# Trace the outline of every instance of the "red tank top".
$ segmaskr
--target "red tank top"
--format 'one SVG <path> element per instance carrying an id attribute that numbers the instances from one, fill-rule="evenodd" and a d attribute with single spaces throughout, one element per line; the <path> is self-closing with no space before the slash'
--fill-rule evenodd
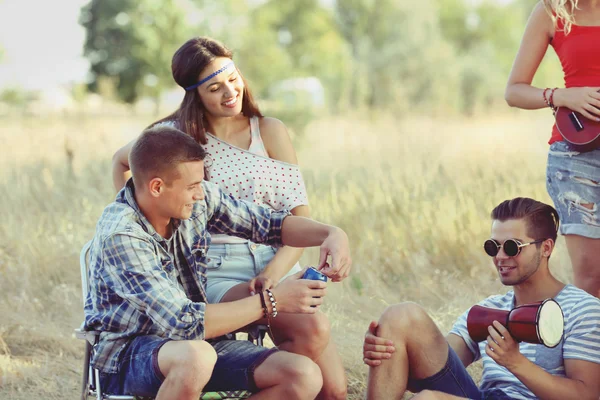
<path id="1" fill-rule="evenodd" d="M 569 34 L 565 35 L 563 28 L 563 24 L 559 21 L 554 37 L 551 43 L 561 63 L 564 74 L 565 86 L 567 88 L 573 87 L 592 86 L 600 87 L 600 26 L 585 26 L 573 25 Z M 564 140 L 554 124 L 549 144 Z"/>

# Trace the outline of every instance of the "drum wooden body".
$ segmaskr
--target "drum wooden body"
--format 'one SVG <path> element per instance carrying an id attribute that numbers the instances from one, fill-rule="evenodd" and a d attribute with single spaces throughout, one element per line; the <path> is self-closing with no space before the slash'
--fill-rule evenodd
<path id="1" fill-rule="evenodd" d="M 472 307 L 467 316 L 467 327 L 469 334 L 474 341 L 479 342 L 485 340 L 489 334 L 488 328 L 495 319 L 506 327 L 513 338 L 517 341 L 544 345 L 548 347 L 556 347 L 562 339 L 564 327 L 564 319 L 562 311 L 557 302 L 552 299 L 547 299 L 543 301 L 519 306 L 509 311 L 479 306 Z"/>
<path id="2" fill-rule="evenodd" d="M 485 341 L 488 335 L 489 335 L 488 328 L 492 323 L 495 320 L 499 322 L 506 327 L 508 323 L 508 319 L 510 311 L 475 305 L 470 310 L 467 317 L 467 326 L 468 332 L 473 341 L 478 342 Z"/>

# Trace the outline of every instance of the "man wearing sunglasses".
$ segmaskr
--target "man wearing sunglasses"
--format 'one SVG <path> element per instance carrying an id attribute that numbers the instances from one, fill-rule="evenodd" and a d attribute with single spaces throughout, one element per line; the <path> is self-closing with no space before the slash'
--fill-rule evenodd
<path id="1" fill-rule="evenodd" d="M 505 327 L 496 321 L 489 327 L 487 340 L 477 344 L 469 336 L 466 324 L 467 311 L 457 320 L 449 334 L 445 338 L 424 310 L 414 303 L 397 304 L 387 308 L 379 320 L 371 323 L 365 337 L 363 349 L 364 361 L 370 368 L 367 399 L 401 399 L 405 391 L 419 392 L 416 399 L 454 399 L 458 398 L 481 399 L 598 399 L 600 395 L 600 300 L 569 284 L 565 285 L 552 275 L 548 266 L 548 260 L 554 248 L 559 223 L 558 214 L 553 207 L 528 198 L 517 198 L 500 203 L 491 213 L 492 220 L 491 237 L 484 243 L 484 249 L 492 258 L 502 283 L 513 288 L 507 294 L 489 297 L 478 304 L 487 307 L 510 310 L 517 306 L 553 298 L 561 307 L 564 314 L 564 335 L 560 343 L 552 349 L 539 344 L 519 343 L 513 339 Z M 483 358 L 483 373 L 479 388 L 467 372 L 466 366 Z"/>

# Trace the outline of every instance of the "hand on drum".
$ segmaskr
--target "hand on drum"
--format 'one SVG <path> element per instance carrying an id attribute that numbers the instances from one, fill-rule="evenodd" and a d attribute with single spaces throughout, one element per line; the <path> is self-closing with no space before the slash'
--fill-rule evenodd
<path id="1" fill-rule="evenodd" d="M 511 371 L 515 367 L 521 362 L 527 359 L 520 353 L 518 341 L 516 342 L 505 327 L 497 321 L 493 320 L 493 326 L 488 327 L 489 336 L 487 337 L 486 354 L 494 360 L 498 364 L 505 367 Z"/>

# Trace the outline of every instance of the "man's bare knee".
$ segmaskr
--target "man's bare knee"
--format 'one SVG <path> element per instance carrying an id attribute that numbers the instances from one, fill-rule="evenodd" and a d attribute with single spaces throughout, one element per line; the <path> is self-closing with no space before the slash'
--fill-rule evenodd
<path id="1" fill-rule="evenodd" d="M 405 338 L 410 334 L 416 332 L 423 333 L 423 330 L 428 330 L 437 329 L 425 310 L 417 304 L 412 302 L 407 302 L 403 303 L 397 304 L 388 307 L 384 312 L 379 320 L 378 335 L 382 337 L 390 338 L 394 336 L 401 336 Z"/>
<path id="2" fill-rule="evenodd" d="M 158 355 L 159 367 L 166 379 L 172 380 L 176 380 L 180 386 L 187 392 L 193 393 L 200 392 L 209 380 L 217 360 L 217 355 L 213 347 L 208 343 L 204 341 L 189 341 L 175 341 L 167 342 L 160 350 Z"/>
<path id="3" fill-rule="evenodd" d="M 322 375 L 319 366 L 307 357 L 297 354 L 280 351 L 270 356 L 260 365 L 256 368 L 254 376 L 257 386 L 261 389 L 274 388 L 279 397 L 277 398 L 294 399 L 315 399 L 322 387 L 323 383 Z"/>
<path id="4" fill-rule="evenodd" d="M 319 312 L 308 317 L 303 325 L 298 327 L 297 333 L 299 342 L 303 343 L 304 350 L 301 354 L 305 355 L 313 360 L 315 360 L 319 358 L 329 342 L 331 330 L 329 320 L 324 314 Z"/>
<path id="5" fill-rule="evenodd" d="M 324 398 L 328 399 L 343 400 L 347 399 L 348 393 L 347 388 L 347 384 L 346 380 L 345 380 L 334 387 L 329 387 L 326 392 L 325 389 L 321 395 Z"/>
<path id="6" fill-rule="evenodd" d="M 321 371 L 317 364 L 316 364 L 307 357 L 297 356 L 293 363 L 289 364 L 284 373 L 289 386 L 291 398 L 304 399 L 314 399 L 322 388 L 323 382 Z"/>

